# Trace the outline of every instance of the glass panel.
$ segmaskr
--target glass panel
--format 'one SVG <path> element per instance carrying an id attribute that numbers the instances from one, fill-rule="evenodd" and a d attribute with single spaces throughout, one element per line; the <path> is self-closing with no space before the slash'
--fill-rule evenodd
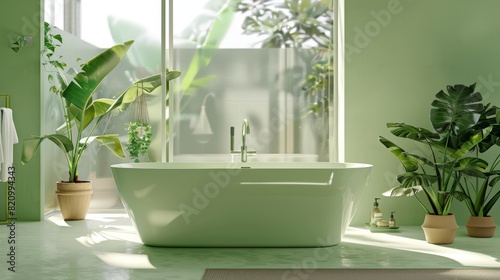
<path id="1" fill-rule="evenodd" d="M 236 150 L 241 150 L 243 119 L 247 119 L 251 128 L 246 140 L 248 149 L 257 151 L 257 161 L 260 154 L 273 154 L 304 155 L 296 158 L 319 161 L 329 161 L 330 120 L 329 111 L 333 97 L 333 61 L 332 48 L 333 8 L 332 1 L 289 1 L 259 0 L 227 1 L 221 0 L 199 1 L 174 0 L 175 50 L 175 68 L 184 72 L 170 94 L 176 94 L 173 119 L 174 133 L 174 161 L 210 161 L 227 160 L 230 150 L 230 126 L 235 128 L 234 142 Z M 193 156 L 205 153 L 205 157 Z"/>

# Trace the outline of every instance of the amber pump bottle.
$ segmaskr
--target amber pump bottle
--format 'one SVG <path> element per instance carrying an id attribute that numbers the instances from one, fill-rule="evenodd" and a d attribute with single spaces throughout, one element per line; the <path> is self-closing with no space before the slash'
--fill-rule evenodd
<path id="1" fill-rule="evenodd" d="M 392 211 L 391 214 L 390 218 L 388 222 L 389 222 L 389 227 L 392 228 L 396 227 L 396 220 L 394 219 L 394 215 L 395 211 Z"/>

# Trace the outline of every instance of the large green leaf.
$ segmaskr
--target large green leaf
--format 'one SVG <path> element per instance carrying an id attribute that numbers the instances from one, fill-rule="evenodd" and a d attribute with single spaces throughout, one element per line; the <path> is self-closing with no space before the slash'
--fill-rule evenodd
<path id="1" fill-rule="evenodd" d="M 405 196 L 414 196 L 417 191 L 417 190 L 413 188 L 409 188 L 401 186 L 397 186 L 395 187 L 390 189 L 383 193 L 384 196 L 396 197 Z"/>
<path id="2" fill-rule="evenodd" d="M 89 124 L 96 118 L 104 115 L 108 113 L 110 107 L 114 104 L 115 100 L 108 98 L 101 98 L 93 101 L 90 105 L 86 107 L 84 115 L 81 109 L 72 104 L 68 106 L 68 114 L 70 115 L 70 119 L 74 121 L 81 131 L 88 127 Z M 83 120 L 81 119 L 83 116 Z"/>
<path id="3" fill-rule="evenodd" d="M 428 141 L 432 139 L 439 139 L 439 134 L 430 131 L 424 128 L 421 128 L 410 125 L 403 123 L 387 123 L 387 128 L 395 128 L 391 130 L 392 134 L 398 137 L 405 138 L 413 140 L 422 142 L 423 141 Z"/>
<path id="4" fill-rule="evenodd" d="M 232 25 L 236 1 L 209 1 L 204 10 L 209 12 L 204 14 L 204 18 L 208 13 L 214 13 L 214 18 L 211 20 L 210 27 L 207 31 L 206 35 L 202 38 L 200 38 L 201 48 L 198 48 L 192 59 L 187 71 L 184 74 L 181 84 L 181 91 L 184 95 L 188 95 L 192 93 L 191 86 L 192 82 L 196 79 L 203 68 L 210 64 L 213 54 L 219 47 L 227 32 Z M 201 18 L 196 20 L 206 21 L 206 19 Z M 190 32 L 188 36 L 192 36 L 192 31 L 187 31 Z"/>
<path id="5" fill-rule="evenodd" d="M 500 123 L 499 119 L 500 115 L 500 109 L 495 106 L 490 106 L 490 104 L 486 104 L 483 111 L 482 110 L 478 123 L 470 130 L 480 130 L 488 126 L 492 126 L 492 130 L 490 134 L 478 144 L 479 152 L 483 153 L 493 146 L 498 144 L 500 137 Z"/>
<path id="6" fill-rule="evenodd" d="M 175 70 L 168 70 L 167 68 L 166 75 L 166 81 L 167 83 L 172 80 L 178 78 L 182 73 L 181 71 Z"/>
<path id="7" fill-rule="evenodd" d="M 128 105 L 134 101 L 143 94 L 150 94 L 159 87 L 161 86 L 161 74 L 156 74 L 151 76 L 138 80 L 117 97 L 115 101 L 112 105 L 108 110 L 113 110 L 116 108 L 123 110 L 127 109 Z M 168 86 L 169 81 L 178 78 L 183 72 L 175 70 L 170 71 L 166 69 L 165 83 Z"/>
<path id="8" fill-rule="evenodd" d="M 479 130 L 469 129 L 466 135 L 458 136 L 456 135 L 453 140 L 449 137 L 438 140 L 440 141 L 431 140 L 429 143 L 432 147 L 442 152 L 442 153 L 455 159 L 461 158 L 471 151 L 488 137 L 492 129 L 492 126 Z"/>
<path id="9" fill-rule="evenodd" d="M 477 131 L 475 134 L 471 135 L 467 142 L 461 143 L 460 147 L 455 152 L 451 154 L 452 157 L 457 159 L 462 157 L 471 150 L 488 136 L 492 130 L 492 126 L 487 127 L 487 128 Z"/>
<path id="10" fill-rule="evenodd" d="M 404 150 L 389 140 L 381 136 L 379 136 L 379 141 L 393 154 L 398 158 L 407 172 L 417 171 L 419 165 L 418 164 L 417 160 L 409 156 L 408 155 Z"/>
<path id="11" fill-rule="evenodd" d="M 144 94 L 153 92 L 157 88 L 161 85 L 161 74 L 156 74 L 139 80 L 135 82 L 120 95 L 117 99 L 121 99 L 122 104 L 126 104 L 131 103 Z"/>
<path id="12" fill-rule="evenodd" d="M 497 191 L 494 196 L 488 201 L 484 207 L 483 211 L 483 215 L 485 216 L 488 215 L 488 214 L 492 207 L 493 207 L 500 197 L 500 191 Z"/>
<path id="13" fill-rule="evenodd" d="M 485 178 L 487 177 L 484 172 L 486 172 L 486 170 L 488 166 L 488 162 L 482 159 L 473 157 L 466 157 L 457 161 L 453 169 L 456 171 L 460 171 L 470 176 L 481 178 Z"/>
<path id="14" fill-rule="evenodd" d="M 455 191 L 453 194 L 453 195 L 456 199 L 460 201 L 464 201 L 468 202 L 468 201 L 469 195 L 468 197 L 467 193 L 460 191 Z M 470 204 L 468 203 L 468 206 L 473 204 Z"/>
<path id="15" fill-rule="evenodd" d="M 86 144 L 88 145 L 95 140 L 101 143 L 106 147 L 115 155 L 121 158 L 126 158 L 125 152 L 121 143 L 118 137 L 120 135 L 116 134 L 105 134 L 107 135 L 94 136 L 88 137 L 87 143 Z"/>
<path id="16" fill-rule="evenodd" d="M 490 181 L 489 185 L 492 187 L 496 185 L 500 180 L 500 170 L 495 170 L 495 171 L 485 173 L 489 176 L 492 176 L 493 179 Z"/>
<path id="17" fill-rule="evenodd" d="M 407 172 L 402 174 L 398 175 L 397 179 L 401 186 L 406 187 L 413 187 L 420 186 L 425 188 L 426 187 L 430 186 L 437 181 L 437 177 L 433 175 L 425 174 L 414 172 Z"/>
<path id="18" fill-rule="evenodd" d="M 82 66 L 82 70 L 77 74 L 62 94 L 68 103 L 73 105 L 82 110 L 84 110 L 89 103 L 95 91 L 101 83 L 104 78 L 118 65 L 125 55 L 133 42 L 131 39 L 123 44 L 116 45 L 102 52 L 90 60 Z"/>
<path id="19" fill-rule="evenodd" d="M 70 139 L 63 135 L 57 134 L 50 134 L 52 135 L 39 136 L 23 140 L 22 145 L 22 153 L 21 162 L 24 164 L 28 163 L 32 158 L 34 154 L 39 148 L 40 144 L 47 139 L 51 141 L 55 144 L 65 153 L 72 151 L 74 147 Z"/>
<path id="20" fill-rule="evenodd" d="M 104 115 L 108 113 L 110 108 L 115 102 L 116 101 L 115 99 L 107 98 L 101 98 L 93 101 L 91 105 L 93 108 L 94 116 L 97 117 Z"/>
<path id="21" fill-rule="evenodd" d="M 482 100 L 481 94 L 475 91 L 475 84 L 467 87 L 463 85 L 448 86 L 447 89 L 448 93 L 446 93 L 442 90 L 436 94 L 436 99 L 432 103 L 433 108 L 431 109 L 430 116 L 431 123 L 436 131 L 440 133 L 451 132 L 458 134 L 462 131 L 475 125 L 478 120 L 483 109 L 482 103 L 478 103 Z"/>

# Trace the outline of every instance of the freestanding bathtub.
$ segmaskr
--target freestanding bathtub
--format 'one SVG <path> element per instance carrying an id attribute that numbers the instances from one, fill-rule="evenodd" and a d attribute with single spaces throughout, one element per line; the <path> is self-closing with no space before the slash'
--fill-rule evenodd
<path id="1" fill-rule="evenodd" d="M 312 162 L 280 162 L 220 163 L 136 163 L 116 164 L 111 166 L 120 197 L 144 244 L 152 246 L 183 247 L 310 247 L 331 246 L 339 243 L 357 207 L 361 193 L 365 186 L 372 166 L 368 164 Z"/>

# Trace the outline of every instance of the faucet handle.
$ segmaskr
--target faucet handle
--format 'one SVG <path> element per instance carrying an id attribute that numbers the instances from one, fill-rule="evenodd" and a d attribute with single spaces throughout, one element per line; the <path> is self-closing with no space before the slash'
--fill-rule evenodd
<path id="1" fill-rule="evenodd" d="M 234 126 L 231 126 L 230 129 L 230 150 L 231 152 L 234 151 Z"/>

